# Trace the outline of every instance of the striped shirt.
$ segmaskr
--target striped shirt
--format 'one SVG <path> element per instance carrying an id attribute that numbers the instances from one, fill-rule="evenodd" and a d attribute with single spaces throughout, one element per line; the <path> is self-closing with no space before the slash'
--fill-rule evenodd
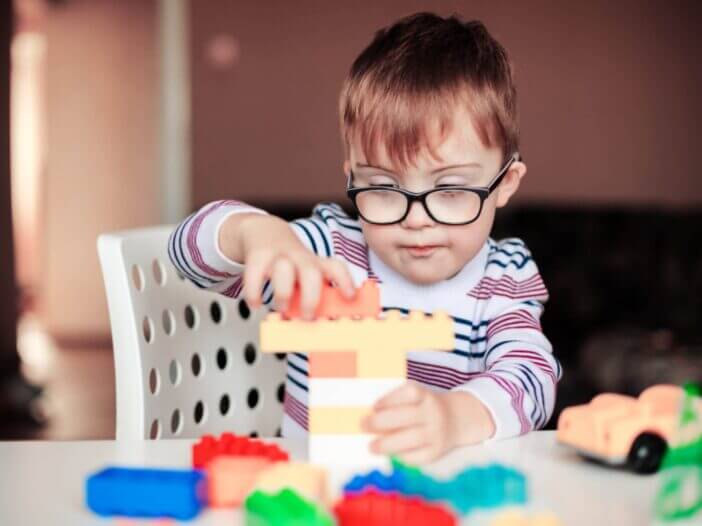
<path id="1" fill-rule="evenodd" d="M 556 385 L 562 374 L 559 362 L 553 355 L 551 344 L 542 332 L 540 320 L 548 292 L 528 249 L 521 240 L 514 238 L 497 241 L 488 239 L 475 257 L 453 278 L 428 285 L 418 285 L 410 282 L 384 264 L 366 244 L 359 222 L 346 214 L 340 206 L 332 203 L 316 205 L 310 217 L 289 222 L 303 244 L 319 256 L 339 258 L 346 262 L 355 284 L 371 279 L 378 283 L 382 309 L 419 310 L 429 313 L 439 310 L 447 311 L 455 322 L 455 348 L 449 352 L 408 352 L 408 378 L 436 390 L 451 390 L 468 392 L 478 398 L 489 410 L 495 423 L 495 439 L 515 436 L 545 426 L 551 415 L 555 404 Z M 176 268 L 199 287 L 237 298 L 242 292 L 243 265 L 226 258 L 217 244 L 220 225 L 231 214 L 245 212 L 266 213 L 238 201 L 216 201 L 205 206 L 183 221 L 172 234 L 169 241 L 169 255 Z M 305 436 L 308 422 L 308 390 L 307 359 L 303 353 L 288 354 L 283 429 L 283 436 Z M 270 305 L 274 293 L 267 282 L 263 292 L 264 304 Z"/>

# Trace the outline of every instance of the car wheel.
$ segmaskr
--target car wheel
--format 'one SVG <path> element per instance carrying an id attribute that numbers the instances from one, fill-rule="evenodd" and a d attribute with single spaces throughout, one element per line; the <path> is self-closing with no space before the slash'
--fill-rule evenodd
<path id="1" fill-rule="evenodd" d="M 666 441 L 659 435 L 652 433 L 643 433 L 635 439 L 628 456 L 628 465 L 634 472 L 642 474 L 649 474 L 657 472 L 661 464 L 668 447 Z"/>

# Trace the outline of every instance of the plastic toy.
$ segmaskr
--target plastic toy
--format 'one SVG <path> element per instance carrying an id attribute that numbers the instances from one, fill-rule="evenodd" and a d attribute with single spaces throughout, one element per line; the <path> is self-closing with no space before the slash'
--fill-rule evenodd
<path id="1" fill-rule="evenodd" d="M 342 488 L 346 496 L 361 493 L 371 488 L 381 493 L 398 492 L 404 495 L 420 497 L 428 501 L 442 501 L 448 503 L 462 515 L 476 508 L 495 508 L 500 506 L 525 504 L 527 500 L 526 478 L 516 470 L 497 464 L 493 464 L 483 467 L 472 467 L 463 471 L 451 479 L 439 480 L 431 477 L 415 467 L 410 467 L 394 459 L 392 473 L 388 475 L 376 470 L 364 475 L 356 475 Z"/>
<path id="2" fill-rule="evenodd" d="M 288 453 L 284 451 L 274 444 L 267 444 L 259 440 L 251 439 L 247 437 L 237 436 L 231 433 L 223 433 L 218 439 L 210 435 L 204 435 L 192 448 L 192 462 L 194 468 L 199 469 L 206 467 L 207 463 L 219 456 L 247 456 L 264 457 L 271 461 L 287 461 L 289 457 Z"/>
<path id="3" fill-rule="evenodd" d="M 389 311 L 381 318 L 377 283 L 366 281 L 353 301 L 344 300 L 337 291 L 327 284 L 323 289 L 322 296 L 328 300 L 318 310 L 319 319 L 312 321 L 289 319 L 277 313 L 270 313 L 262 322 L 260 328 L 260 348 L 262 352 L 308 352 L 309 396 L 309 456 L 313 463 L 377 463 L 378 459 L 367 450 L 372 436 L 362 433 L 360 423 L 377 399 L 406 380 L 406 352 L 413 350 L 451 350 L 455 346 L 453 320 L 445 313 L 425 314 L 421 312 L 411 312 L 405 317 L 398 311 Z M 289 315 L 299 314 L 294 308 Z M 341 449 L 345 455 L 338 454 Z"/>
<path id="4" fill-rule="evenodd" d="M 607 393 L 596 396 L 589 404 L 570 407 L 562 412 L 558 421 L 557 438 L 560 443 L 573 448 L 584 456 L 613 465 L 627 466 L 637 473 L 652 473 L 657 471 L 668 447 L 675 445 L 675 433 L 677 428 L 678 414 L 683 398 L 683 389 L 674 385 L 656 385 L 643 391 L 638 398 L 617 394 Z"/>
<path id="5" fill-rule="evenodd" d="M 554 515 L 550 513 L 535 514 L 530 516 L 525 515 L 523 512 L 515 510 L 502 512 L 491 521 L 491 526 L 561 526 L 562 522 Z"/>
<path id="6" fill-rule="evenodd" d="M 338 289 L 327 283 L 322 287 L 320 298 L 314 318 L 332 319 L 344 316 L 351 317 L 376 317 L 381 313 L 379 294 L 379 290 L 375 282 L 367 280 L 357 289 L 355 298 L 349 300 L 345 299 Z M 292 319 L 301 318 L 300 302 L 301 298 L 299 288 L 296 287 L 290 300 L 288 309 L 283 313 L 285 318 Z"/>
<path id="7" fill-rule="evenodd" d="M 294 490 L 303 497 L 321 504 L 327 502 L 327 472 L 322 468 L 308 464 L 295 462 L 287 463 L 278 462 L 270 465 L 260 473 L 256 479 L 254 489 L 270 493 L 279 491 L 287 487 Z"/>
<path id="8" fill-rule="evenodd" d="M 253 492 L 246 500 L 244 505 L 246 513 L 246 526 L 333 526 L 333 518 L 322 509 L 304 499 L 291 489 L 285 489 L 274 495 L 259 491 Z"/>
<path id="9" fill-rule="evenodd" d="M 456 517 L 447 510 L 440 506 L 427 503 L 420 498 L 404 496 L 396 493 L 386 494 L 373 491 L 366 491 L 359 494 L 345 496 L 334 508 L 338 526 L 450 526 L 456 525 Z"/>
<path id="10" fill-rule="evenodd" d="M 699 386 L 688 384 L 685 388 L 685 395 L 680 414 L 678 437 L 680 443 L 676 446 L 669 449 L 662 463 L 662 484 L 655 503 L 655 511 L 658 518 L 664 520 L 688 519 L 698 514 L 702 509 L 702 412 L 700 412 L 700 399 L 702 392 Z"/>
<path id="11" fill-rule="evenodd" d="M 104 516 L 122 516 L 138 518 L 149 518 L 166 517 L 182 520 L 189 520 L 198 515 L 205 502 L 206 485 L 203 473 L 193 470 L 173 470 L 109 467 L 90 476 L 86 482 L 86 504 L 94 513 Z"/>
<path id="12" fill-rule="evenodd" d="M 208 497 L 208 504 L 213 507 L 239 506 L 253 489 L 258 478 L 265 469 L 273 463 L 265 457 L 251 456 L 247 457 L 241 456 L 220 456 L 209 462 L 206 469 L 207 475 Z"/>

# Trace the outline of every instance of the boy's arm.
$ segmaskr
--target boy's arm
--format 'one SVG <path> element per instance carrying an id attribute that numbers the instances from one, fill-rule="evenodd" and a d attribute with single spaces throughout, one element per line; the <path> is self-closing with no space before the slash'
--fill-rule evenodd
<path id="1" fill-rule="evenodd" d="M 521 246 L 521 250 L 515 250 L 508 261 L 501 276 L 488 282 L 493 295 L 489 303 L 490 321 L 487 328 L 487 343 L 484 358 L 484 372 L 453 390 L 467 392 L 478 398 L 489 411 L 495 426 L 494 438 L 505 438 L 522 434 L 542 427 L 548 422 L 554 407 L 556 392 L 556 384 L 562 373 L 558 360 L 553 356 L 551 344 L 542 332 L 540 318 L 549 294 L 526 247 Z M 503 257 L 500 264 L 506 264 Z"/>

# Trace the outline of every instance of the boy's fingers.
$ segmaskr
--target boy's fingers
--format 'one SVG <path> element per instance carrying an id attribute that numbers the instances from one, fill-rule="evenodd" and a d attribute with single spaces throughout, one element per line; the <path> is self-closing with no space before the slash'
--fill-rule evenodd
<path id="1" fill-rule="evenodd" d="M 280 312 L 285 311 L 288 307 L 291 296 L 292 296 L 295 282 L 295 269 L 292 263 L 286 258 L 279 258 L 274 262 L 271 274 L 271 285 L 274 292 L 274 298 L 276 309 Z"/>
<path id="2" fill-rule="evenodd" d="M 375 411 L 370 414 L 364 419 L 362 424 L 365 431 L 371 433 L 387 433 L 387 432 L 421 424 L 421 413 L 416 406 L 401 406 Z"/>
<path id="3" fill-rule="evenodd" d="M 244 270 L 243 296 L 247 304 L 254 309 L 260 307 L 262 302 L 262 294 L 264 285 L 274 258 L 272 254 L 258 255 L 253 254 L 246 263 Z"/>
<path id="4" fill-rule="evenodd" d="M 343 262 L 336 259 L 328 258 L 330 259 L 322 259 L 321 264 L 325 277 L 335 283 L 342 293 L 347 299 L 352 299 L 355 295 L 356 291 L 354 283 L 347 266 Z"/>
<path id="5" fill-rule="evenodd" d="M 322 275 L 319 269 L 315 267 L 306 266 L 297 268 L 299 277 L 301 295 L 300 300 L 300 305 L 302 317 L 309 320 L 313 319 L 320 299 L 322 284 Z"/>
<path id="6" fill-rule="evenodd" d="M 423 400 L 425 393 L 424 389 L 415 383 L 413 382 L 406 382 L 406 383 L 395 389 L 381 398 L 375 403 L 374 408 L 377 411 L 398 406 L 407 405 L 417 405 Z"/>
<path id="7" fill-rule="evenodd" d="M 373 453 L 389 455 L 406 453 L 428 445 L 424 442 L 425 434 L 420 426 L 413 426 L 380 436 L 370 444 L 370 448 Z"/>

